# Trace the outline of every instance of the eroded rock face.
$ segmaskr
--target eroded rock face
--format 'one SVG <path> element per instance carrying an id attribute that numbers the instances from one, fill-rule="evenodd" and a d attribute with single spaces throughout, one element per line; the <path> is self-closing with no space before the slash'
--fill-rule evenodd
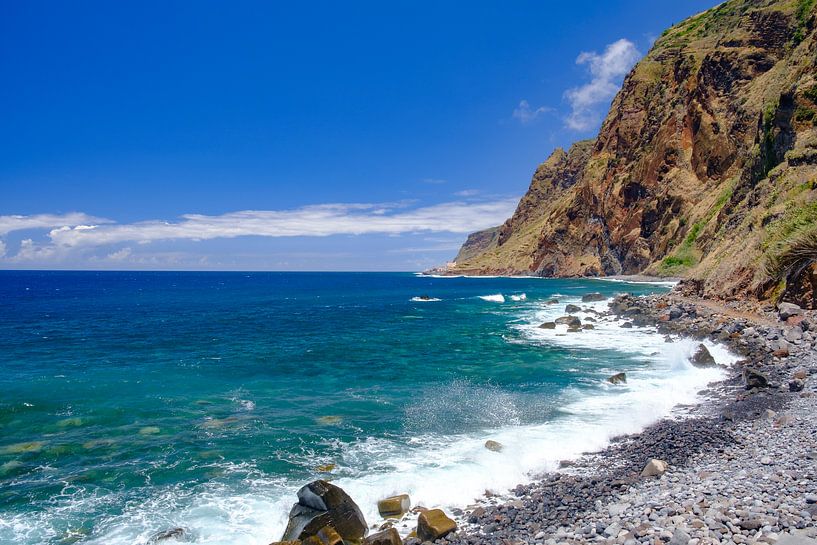
<path id="1" fill-rule="evenodd" d="M 513 216 L 495 231 L 489 244 L 459 261 L 456 272 L 580 276 L 645 273 L 688 277 L 699 295 L 726 297 L 754 295 L 770 296 L 777 284 L 764 279 L 763 262 L 803 217 L 815 218 L 817 159 L 817 72 L 812 58 L 817 47 L 814 12 L 798 14 L 795 2 L 731 0 L 668 29 L 625 79 L 595 140 L 577 143 L 566 152 L 558 148 L 539 168 Z M 791 300 L 816 305 L 817 266 L 792 281 Z"/>
<path id="2" fill-rule="evenodd" d="M 281 541 L 303 540 L 316 535 L 325 527 L 331 527 L 340 535 L 343 540 L 352 541 L 359 541 L 368 533 L 368 527 L 362 513 L 357 505 L 341 488 L 322 480 L 317 480 L 301 488 L 298 492 L 298 502 L 293 507 L 289 515 L 289 522 Z"/>

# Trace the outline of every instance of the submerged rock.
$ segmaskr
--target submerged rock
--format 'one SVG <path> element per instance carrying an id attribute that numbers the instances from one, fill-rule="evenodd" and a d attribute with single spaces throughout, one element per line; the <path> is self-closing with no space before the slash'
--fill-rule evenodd
<path id="1" fill-rule="evenodd" d="M 500 443 L 496 441 L 492 440 L 487 440 L 484 445 L 486 449 L 496 452 L 501 452 L 503 449 L 503 445 Z"/>
<path id="2" fill-rule="evenodd" d="M 184 528 L 178 527 L 159 532 L 152 537 L 150 541 L 154 543 L 164 541 L 170 539 L 175 539 L 177 540 L 184 537 L 185 533 Z"/>
<path id="3" fill-rule="evenodd" d="M 607 378 L 607 381 L 613 384 L 627 383 L 626 375 L 623 371 L 619 373 L 615 374 Z"/>
<path id="4" fill-rule="evenodd" d="M 298 491 L 298 501 L 290 511 L 288 524 L 281 541 L 304 540 L 315 535 L 326 526 L 332 527 L 346 541 L 359 541 L 367 534 L 368 528 L 362 513 L 357 505 L 342 489 L 323 480 L 318 480 L 306 485 Z"/>
<path id="5" fill-rule="evenodd" d="M 539 328 L 544 329 L 555 329 L 557 323 L 553 322 L 545 322 L 538 326 Z"/>
<path id="6" fill-rule="evenodd" d="M 411 505 L 410 497 L 406 494 L 401 494 L 380 500 L 377 504 L 379 513 L 383 518 L 394 517 L 399 517 L 408 511 Z"/>
<path id="7" fill-rule="evenodd" d="M 420 540 L 425 541 L 434 541 L 447 535 L 457 529 L 457 525 L 455 521 L 450 518 L 440 509 L 433 509 L 421 513 L 418 518 L 417 535 Z"/>
<path id="8" fill-rule="evenodd" d="M 581 297 L 582 302 L 595 302 L 602 301 L 606 300 L 606 296 L 597 292 L 586 294 Z"/>
<path id="9" fill-rule="evenodd" d="M 716 361 L 704 344 L 699 344 L 690 361 L 694 367 L 705 368 L 716 366 Z"/>

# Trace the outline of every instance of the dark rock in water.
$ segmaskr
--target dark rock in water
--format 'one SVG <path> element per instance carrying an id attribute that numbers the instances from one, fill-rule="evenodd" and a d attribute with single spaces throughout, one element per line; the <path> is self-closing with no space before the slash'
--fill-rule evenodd
<path id="1" fill-rule="evenodd" d="M 803 390 L 805 384 L 803 380 L 799 379 L 792 379 L 788 385 L 790 392 L 799 392 Z"/>
<path id="2" fill-rule="evenodd" d="M 705 345 L 699 344 L 694 354 L 691 359 L 691 362 L 693 366 L 701 368 L 712 367 L 716 365 L 716 361 Z"/>
<path id="3" fill-rule="evenodd" d="M 581 327 L 581 320 L 574 316 L 564 316 L 556 319 L 555 322 L 556 324 L 560 324 L 567 325 L 570 327 Z"/>
<path id="4" fill-rule="evenodd" d="M 171 529 L 160 532 L 154 535 L 151 539 L 152 542 L 159 542 L 164 541 L 170 539 L 179 539 L 184 537 L 185 531 L 182 527 L 177 527 Z"/>
<path id="5" fill-rule="evenodd" d="M 545 300 L 545 304 L 551 305 L 553 304 L 557 304 L 559 303 L 558 299 L 553 298 L 555 299 L 550 299 L 546 301 Z"/>
<path id="6" fill-rule="evenodd" d="M 393 528 L 389 528 L 389 529 L 370 535 L 363 540 L 362 545 L 402 545 L 402 540 L 397 530 Z"/>
<path id="7" fill-rule="evenodd" d="M 486 511 L 484 507 L 477 507 L 468 515 L 468 521 L 473 524 L 478 522 L 481 517 L 485 515 Z"/>
<path id="8" fill-rule="evenodd" d="M 318 531 L 316 535 L 309 537 L 303 541 L 303 545 L 343 545 L 343 541 L 341 537 L 333 527 L 326 526 Z"/>
<path id="9" fill-rule="evenodd" d="M 748 368 L 743 368 L 743 377 L 746 384 L 746 389 L 759 388 L 764 388 L 768 386 L 768 378 L 758 371 Z"/>
<path id="10" fill-rule="evenodd" d="M 418 538 L 424 541 L 434 541 L 447 535 L 457 529 L 456 522 L 451 519 L 440 509 L 432 509 L 420 514 L 418 518 L 417 533 Z"/>
<path id="11" fill-rule="evenodd" d="M 503 445 L 500 443 L 496 441 L 492 440 L 487 440 L 484 445 L 486 449 L 487 449 L 494 452 L 501 452 L 503 449 Z"/>
<path id="12" fill-rule="evenodd" d="M 619 326 L 622 328 L 632 328 L 633 326 L 634 325 L 630 322 L 624 322 Z"/>
<path id="13" fill-rule="evenodd" d="M 400 517 L 410 509 L 411 504 L 410 497 L 406 494 L 401 494 L 395 496 L 389 497 L 382 500 L 378 501 L 377 505 L 379 514 L 384 518 L 393 517 Z"/>
<path id="14" fill-rule="evenodd" d="M 567 330 L 567 332 L 573 333 L 577 333 L 582 331 L 582 328 L 579 326 L 570 325 Z"/>
<path id="15" fill-rule="evenodd" d="M 595 329 L 595 326 L 592 324 L 585 324 L 581 327 L 586 330 L 590 330 Z"/>
<path id="16" fill-rule="evenodd" d="M 323 480 L 317 480 L 305 486 L 298 491 L 298 501 L 290 511 L 288 524 L 281 541 L 304 540 L 315 535 L 326 526 L 332 527 L 345 541 L 359 541 L 367 534 L 368 528 L 362 513 L 357 505 L 342 489 Z"/>
<path id="17" fill-rule="evenodd" d="M 557 323 L 553 322 L 546 322 L 544 323 L 543 323 L 539 326 L 538 327 L 542 329 L 555 329 Z"/>
<path id="18" fill-rule="evenodd" d="M 565 312 L 569 314 L 581 312 L 581 308 L 578 306 L 573 304 L 567 304 L 565 308 Z"/>
<path id="19" fill-rule="evenodd" d="M 582 302 L 592 302 L 603 301 L 607 298 L 599 292 L 592 293 L 586 294 L 582 296 Z"/>
<path id="20" fill-rule="evenodd" d="M 620 372 L 611 376 L 607 379 L 607 381 L 613 384 L 627 383 L 626 375 L 624 372 Z"/>

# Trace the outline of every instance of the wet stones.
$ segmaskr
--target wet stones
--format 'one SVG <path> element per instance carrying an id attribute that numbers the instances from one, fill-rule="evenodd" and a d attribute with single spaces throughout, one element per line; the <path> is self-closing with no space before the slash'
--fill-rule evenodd
<path id="1" fill-rule="evenodd" d="M 563 325 L 567 325 L 568 327 L 572 327 L 577 328 L 581 327 L 581 321 L 578 317 L 572 316 L 563 316 L 556 319 L 554 324 Z"/>
<path id="2" fill-rule="evenodd" d="M 484 445 L 486 449 L 495 452 L 501 452 L 503 449 L 503 445 L 500 443 L 494 440 L 487 440 Z"/>
<path id="3" fill-rule="evenodd" d="M 359 541 L 366 535 L 368 528 L 362 513 L 357 505 L 342 489 L 323 480 L 317 480 L 302 487 L 298 492 L 298 503 L 294 504 L 289 515 L 289 522 L 281 541 L 304 540 L 312 536 L 316 536 L 324 527 L 329 526 L 339 534 L 343 540 L 354 541 Z"/>
<path id="4" fill-rule="evenodd" d="M 383 531 L 378 532 L 367 537 L 363 540 L 362 545 L 402 545 L 402 540 L 397 530 L 393 528 L 390 528 Z"/>
<path id="5" fill-rule="evenodd" d="M 551 329 L 551 330 L 556 328 L 556 323 L 554 322 L 545 322 L 538 326 L 541 329 Z"/>
<path id="6" fill-rule="evenodd" d="M 606 298 L 603 294 L 596 292 L 592 293 L 589 293 L 582 296 L 582 302 L 597 302 L 606 300 Z"/>
<path id="7" fill-rule="evenodd" d="M 399 494 L 401 495 L 392 496 L 378 501 L 377 505 L 379 514 L 385 518 L 398 518 L 408 511 L 410 509 L 411 505 L 410 497 L 406 494 Z"/>
<path id="8" fill-rule="evenodd" d="M 567 304 L 565 308 L 565 312 L 569 314 L 572 314 L 577 313 L 581 311 L 581 309 L 579 306 L 572 304 Z"/>
<path id="9" fill-rule="evenodd" d="M 431 509 L 420 514 L 418 518 L 417 537 L 423 541 L 434 541 L 446 536 L 457 529 L 457 525 L 455 521 L 450 518 L 440 509 Z"/>

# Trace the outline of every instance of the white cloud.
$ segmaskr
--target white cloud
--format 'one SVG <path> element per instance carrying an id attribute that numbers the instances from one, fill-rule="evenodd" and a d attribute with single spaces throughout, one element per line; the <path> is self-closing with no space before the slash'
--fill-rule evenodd
<path id="1" fill-rule="evenodd" d="M 480 191 L 476 189 L 468 189 L 464 190 L 458 191 L 454 193 L 455 196 L 464 197 L 472 197 L 477 195 L 481 192 Z"/>
<path id="2" fill-rule="evenodd" d="M 539 116 L 552 110 L 551 108 L 543 107 L 539 107 L 535 109 L 532 108 L 527 100 L 521 100 L 518 106 L 513 110 L 512 117 L 518 120 L 523 124 L 527 124 L 532 122 L 538 118 Z"/>
<path id="3" fill-rule="evenodd" d="M 395 235 L 426 232 L 467 233 L 502 223 L 514 211 L 518 198 L 504 198 L 492 201 L 472 202 L 455 201 L 422 207 L 408 208 L 408 203 L 368 204 L 328 204 L 307 206 L 290 210 L 240 211 L 217 215 L 186 214 L 177 221 L 152 220 L 126 224 L 104 223 L 89 226 L 83 222 L 72 226 L 62 225 L 48 232 L 49 244 L 37 244 L 31 239 L 22 240 L 20 249 L 13 259 L 17 261 L 43 260 L 65 257 L 67 253 L 77 249 L 88 249 L 126 243 L 147 244 L 156 241 L 189 240 L 197 241 L 248 236 L 273 237 L 322 237 L 334 235 L 357 235 L 372 234 Z M 109 260 L 123 260 L 131 257 L 131 249 L 127 247 L 106 255 Z M 14 216 L 18 230 L 20 224 L 30 226 L 33 222 L 27 216 Z"/>
<path id="4" fill-rule="evenodd" d="M 76 226 L 84 224 L 92 224 L 107 223 L 108 220 L 93 217 L 83 213 L 75 213 L 77 212 L 59 215 L 51 214 L 41 214 L 24 216 L 22 215 L 8 215 L 0 216 L 0 236 L 4 235 L 10 232 L 20 230 L 50 228 L 69 226 Z"/>
<path id="5" fill-rule="evenodd" d="M 6 246 L 4 241 L 0 240 L 0 258 L 4 257 L 6 253 Z"/>
<path id="6" fill-rule="evenodd" d="M 621 39 L 606 46 L 605 51 L 601 54 L 594 52 L 583 52 L 576 58 L 576 63 L 580 65 L 587 65 L 591 78 L 589 82 L 581 86 L 570 89 L 565 92 L 565 96 L 573 109 L 565 121 L 568 128 L 583 131 L 590 129 L 600 121 L 600 114 L 596 108 L 601 104 L 607 105 L 620 87 L 620 80 L 640 58 L 641 54 L 632 42 L 626 39 Z"/>

